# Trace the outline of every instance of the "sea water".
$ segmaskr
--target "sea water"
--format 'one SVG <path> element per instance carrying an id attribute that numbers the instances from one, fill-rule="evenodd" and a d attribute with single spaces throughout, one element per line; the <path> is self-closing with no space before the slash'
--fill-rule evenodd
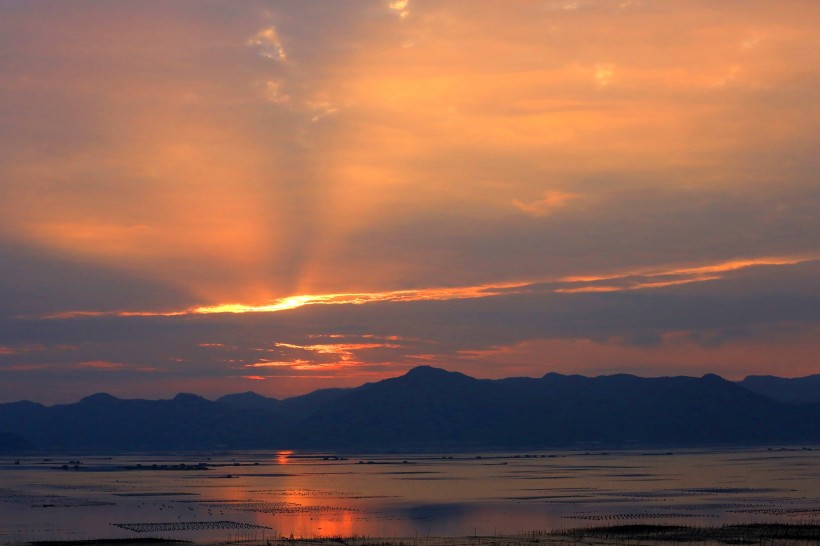
<path id="1" fill-rule="evenodd" d="M 653 451 L 558 451 L 515 453 L 470 453 L 371 455 L 335 453 L 319 454 L 286 452 L 150 453 L 0 457 L 0 544 L 34 540 L 155 537 L 201 540 L 334 537 L 338 536 L 401 537 L 495 535 L 596 525 L 639 523 L 702 525 L 763 522 L 818 523 L 820 519 L 820 447 Z"/>

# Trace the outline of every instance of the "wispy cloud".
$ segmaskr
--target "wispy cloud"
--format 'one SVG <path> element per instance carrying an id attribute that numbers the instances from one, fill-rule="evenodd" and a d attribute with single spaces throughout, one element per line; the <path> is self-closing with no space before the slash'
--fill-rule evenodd
<path id="1" fill-rule="evenodd" d="M 816 261 L 816 257 L 773 257 L 768 258 L 744 259 L 699 266 L 662 269 L 653 268 L 617 274 L 573 276 L 561 278 L 487 284 L 469 286 L 388 291 L 380 292 L 306 295 L 291 296 L 261 304 L 233 303 L 194 307 L 180 310 L 159 312 L 145 311 L 121 311 L 111 312 L 89 311 L 68 311 L 49 315 L 43 318 L 60 319 L 95 316 L 118 316 L 122 317 L 161 316 L 168 317 L 190 315 L 264 313 L 275 313 L 297 309 L 305 306 L 326 305 L 362 305 L 381 302 L 449 301 L 462 299 L 485 298 L 502 295 L 544 293 L 614 292 L 618 291 L 651 289 L 721 279 L 723 274 L 755 266 L 768 266 L 791 265 Z M 300 347 L 307 350 L 318 350 L 345 345 L 326 344 Z"/>
<path id="2" fill-rule="evenodd" d="M 515 198 L 512 202 L 514 206 L 523 212 L 535 216 L 546 216 L 564 207 L 571 201 L 579 198 L 580 196 L 574 193 L 557 191 L 550 191 L 545 193 L 543 198 L 532 202 L 524 202 Z"/>
<path id="3" fill-rule="evenodd" d="M 100 370 L 121 370 L 127 367 L 127 365 L 119 362 L 114 362 L 99 360 L 95 360 L 93 361 L 87 361 L 81 362 L 75 365 L 76 368 L 82 368 Z"/>
<path id="4" fill-rule="evenodd" d="M 410 0 L 388 0 L 388 8 L 392 11 L 397 14 L 402 18 L 405 18 L 409 16 L 410 12 L 409 10 Z"/>
<path id="5" fill-rule="evenodd" d="M 750 259 L 740 259 L 700 266 L 663 269 L 653 269 L 641 270 L 613 275 L 593 276 L 570 276 L 560 279 L 567 282 L 588 282 L 613 280 L 639 276 L 646 277 L 672 276 L 674 275 L 689 276 L 695 280 L 702 278 L 710 280 L 715 277 L 709 275 L 729 272 L 756 266 L 766 266 L 791 265 L 814 261 L 819 257 L 808 256 L 806 257 L 765 257 Z"/>
<path id="6" fill-rule="evenodd" d="M 277 61 L 286 62 L 288 57 L 286 52 L 279 37 L 277 30 L 274 26 L 270 26 L 259 31 L 253 37 L 249 39 L 248 44 L 258 48 L 262 56 Z"/>

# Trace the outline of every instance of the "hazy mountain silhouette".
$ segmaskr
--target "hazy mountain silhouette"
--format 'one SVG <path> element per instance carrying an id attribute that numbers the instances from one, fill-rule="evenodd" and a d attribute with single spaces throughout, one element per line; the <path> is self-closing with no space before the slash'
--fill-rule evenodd
<path id="1" fill-rule="evenodd" d="M 804 403 L 820 403 L 820 374 L 816 374 L 805 377 L 789 379 L 772 376 L 749 376 L 738 383 L 744 387 L 752 391 L 783 402 L 799 404 Z"/>
<path id="2" fill-rule="evenodd" d="M 179 394 L 171 400 L 123 400 L 103 393 L 84 398 L 79 403 L 46 407 L 28 402 L 0 405 L 0 429 L 20 434 L 39 447 L 59 449 L 186 449 L 244 447 L 253 447 L 273 444 L 278 440 L 286 426 L 277 415 L 252 409 L 227 407 L 192 394 Z"/>
<path id="3" fill-rule="evenodd" d="M 413 369 L 403 376 L 365 385 L 319 408 L 305 420 L 297 439 L 298 444 L 312 447 L 369 448 L 374 449 L 398 446 L 424 449 L 433 445 L 442 449 L 485 444 L 482 429 L 490 429 L 493 424 L 487 421 L 493 413 L 505 409 L 499 400 L 493 400 L 493 382 L 477 380 L 462 374 L 424 366 Z"/>
<path id="4" fill-rule="evenodd" d="M 329 388 L 327 389 L 321 389 L 305 395 L 290 398 L 282 400 L 279 408 L 281 413 L 286 417 L 300 421 L 306 418 L 325 405 L 329 404 L 346 395 L 351 389 L 339 388 Z"/>
<path id="5" fill-rule="evenodd" d="M 792 444 L 820 442 L 820 404 L 790 404 L 765 396 L 717 376 L 648 378 L 625 375 L 590 377 L 550 373 L 541 378 L 475 379 L 459 373 L 423 366 L 398 377 L 347 389 L 327 389 L 280 401 L 251 392 L 224 396 L 213 402 L 192 394 L 180 394 L 170 400 L 122 400 L 107 394 L 92 395 L 75 404 L 45 406 L 27 401 L 0 405 L 0 430 L 22 436 L 38 447 L 54 449 L 148 449 L 278 448 L 366 450 L 431 450 L 532 448 L 595 446 L 607 447 Z"/>
<path id="6" fill-rule="evenodd" d="M 586 444 L 617 445 L 665 445 L 748 444 L 820 439 L 820 408 L 794 408 L 754 393 L 714 375 L 702 377 L 644 378 L 626 375 L 605 376 L 594 378 L 548 374 L 541 379 L 519 378 L 500 380 L 477 380 L 464 375 L 422 366 L 410 371 L 407 375 L 362 387 L 356 392 L 320 409 L 305 421 L 303 428 L 310 437 L 299 438 L 300 442 L 311 447 L 365 447 L 374 449 L 394 446 L 423 447 L 429 446 L 490 448 L 503 447 L 544 447 Z"/>
<path id="7" fill-rule="evenodd" d="M 279 400 L 267 397 L 251 391 L 243 393 L 230 394 L 221 397 L 216 400 L 217 403 L 233 408 L 265 410 L 266 409 L 273 409 L 279 407 Z"/>
<path id="8" fill-rule="evenodd" d="M 26 439 L 18 434 L 6 433 L 0 432 L 0 453 L 14 453 L 26 451 L 32 449 L 33 447 Z"/>

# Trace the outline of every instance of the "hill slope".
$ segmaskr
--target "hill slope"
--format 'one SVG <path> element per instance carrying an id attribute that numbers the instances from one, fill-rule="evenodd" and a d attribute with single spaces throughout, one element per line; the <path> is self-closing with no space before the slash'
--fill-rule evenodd
<path id="1" fill-rule="evenodd" d="M 625 375 L 590 377 L 549 373 L 543 377 L 482 380 L 426 366 L 413 369 L 405 375 L 350 389 L 328 389 L 281 401 L 252 393 L 225 396 L 214 402 L 191 394 L 181 394 L 170 400 L 122 400 L 106 394 L 91 395 L 77 403 L 47 407 L 29 402 L 0 404 L 0 431 L 21 435 L 39 448 L 137 450 L 252 448 L 376 450 L 432 450 L 541 448 L 583 446 L 632 447 L 820 443 L 820 404 L 789 404 L 757 393 L 716 376 L 647 378 Z"/>
<path id="2" fill-rule="evenodd" d="M 800 378 L 783 378 L 772 376 L 749 376 L 737 383 L 752 391 L 782 402 L 795 404 L 812 403 L 820 403 L 820 373 Z"/>

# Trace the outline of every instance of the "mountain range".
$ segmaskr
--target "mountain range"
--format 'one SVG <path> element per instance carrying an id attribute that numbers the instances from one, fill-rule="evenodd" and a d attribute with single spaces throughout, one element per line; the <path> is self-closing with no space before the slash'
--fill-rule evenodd
<path id="1" fill-rule="evenodd" d="M 422 365 L 399 377 L 347 389 L 328 389 L 278 401 L 252 392 L 228 395 L 212 401 L 193 394 L 180 394 L 169 400 L 123 400 L 107 394 L 95 394 L 73 404 L 46 406 L 28 401 L 0 404 L 0 452 L 26 449 L 65 450 L 276 449 L 367 451 L 429 451 L 501 449 L 538 449 L 572 447 L 671 447 L 731 445 L 820 444 L 820 374 L 794 380 L 754 375 L 736 384 L 716 376 L 643 378 L 625 374 L 595 377 L 550 373 L 540 378 L 477 379 L 458 373 Z"/>
<path id="2" fill-rule="evenodd" d="M 788 403 L 820 403 L 820 374 L 800 378 L 792 379 L 769 376 L 749 376 L 738 383 L 751 391 Z"/>

